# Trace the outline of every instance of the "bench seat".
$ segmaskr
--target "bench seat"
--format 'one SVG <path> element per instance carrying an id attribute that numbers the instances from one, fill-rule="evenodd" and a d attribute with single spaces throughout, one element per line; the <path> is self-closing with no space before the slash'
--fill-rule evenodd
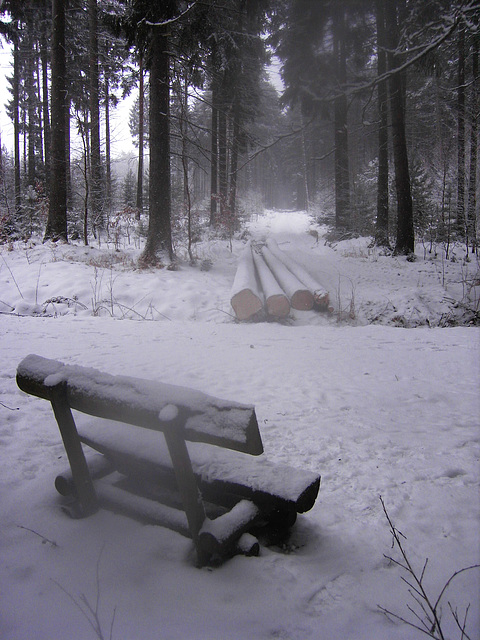
<path id="1" fill-rule="evenodd" d="M 313 507 L 319 491 L 320 476 L 310 471 L 277 464 L 269 460 L 265 455 L 254 457 L 228 450 L 199 443 L 187 443 L 193 470 L 200 490 L 208 501 L 228 505 L 228 497 L 232 495 L 249 499 L 259 506 L 280 509 L 297 513 L 304 513 Z M 106 457 L 118 471 L 130 477 L 156 477 L 163 482 L 174 481 L 174 470 L 165 441 L 156 434 L 144 429 L 131 430 L 125 424 L 104 420 L 84 420 L 79 416 L 76 421 L 80 440 Z"/>

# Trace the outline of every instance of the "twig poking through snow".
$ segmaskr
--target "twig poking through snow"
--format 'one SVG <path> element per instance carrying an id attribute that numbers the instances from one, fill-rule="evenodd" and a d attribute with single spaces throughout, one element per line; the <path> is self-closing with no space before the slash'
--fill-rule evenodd
<path id="1" fill-rule="evenodd" d="M 16 411 L 20 409 L 19 407 L 15 407 L 13 408 L 6 405 L 2 402 L 0 400 L 0 405 L 6 409 L 10 410 L 11 411 Z"/>
<path id="2" fill-rule="evenodd" d="M 97 561 L 96 570 L 96 590 L 95 607 L 92 606 L 85 594 L 81 594 L 78 600 L 60 584 L 56 580 L 52 580 L 65 594 L 81 612 L 99 639 L 100 640 L 107 640 L 107 636 L 104 635 L 101 622 L 99 617 L 100 599 L 101 595 L 99 570 L 101 558 L 104 547 L 102 547 Z M 116 606 L 113 611 L 108 640 L 112 640 L 113 636 L 113 630 L 116 612 Z"/>
<path id="3" fill-rule="evenodd" d="M 480 565 L 473 565 L 454 572 L 446 582 L 434 604 L 427 593 L 423 583 L 428 562 L 428 557 L 425 561 L 420 576 L 418 576 L 411 563 L 403 546 L 402 539 L 407 539 L 395 526 L 390 517 L 383 500 L 380 495 L 382 507 L 393 537 L 392 548 L 396 546 L 402 556 L 403 562 L 386 555 L 384 557 L 407 572 L 408 579 L 402 576 L 402 580 L 409 587 L 408 592 L 420 609 L 420 613 L 407 603 L 407 608 L 418 621 L 418 624 L 407 619 L 385 608 L 378 605 L 379 610 L 389 618 L 393 618 L 400 621 L 437 640 L 445 640 L 441 622 L 441 601 L 447 589 L 455 578 L 461 573 L 480 567 Z M 459 620 L 457 609 L 453 610 L 452 604 L 448 602 L 449 607 L 456 623 L 461 633 L 461 640 L 471 640 L 465 629 L 470 603 L 466 608 L 463 624 Z"/>
<path id="4" fill-rule="evenodd" d="M 24 298 L 24 297 L 21 290 L 20 289 L 18 284 L 12 271 L 10 267 L 3 256 L 2 255 L 2 259 L 9 272 L 20 295 L 23 300 Z"/>
<path id="5" fill-rule="evenodd" d="M 53 547 L 58 547 L 57 542 L 53 541 L 42 535 L 36 531 L 27 527 L 21 525 L 17 525 L 18 528 L 28 531 L 41 538 L 42 540 L 42 544 L 48 544 L 52 546 Z"/>

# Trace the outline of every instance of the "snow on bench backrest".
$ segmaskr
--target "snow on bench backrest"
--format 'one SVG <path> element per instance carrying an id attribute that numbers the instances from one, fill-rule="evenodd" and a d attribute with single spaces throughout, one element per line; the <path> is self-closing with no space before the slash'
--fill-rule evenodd
<path id="1" fill-rule="evenodd" d="M 262 454 L 263 448 L 254 407 L 213 397 L 192 389 L 131 377 L 110 375 L 91 368 L 64 364 L 58 361 L 30 354 L 17 367 L 17 383 L 20 389 L 28 393 L 48 400 L 52 399 L 53 389 L 64 383 L 68 403 L 71 408 L 91 415 L 118 421 L 159 431 L 170 429 L 180 429 L 186 440 L 208 443 L 255 455 Z"/>

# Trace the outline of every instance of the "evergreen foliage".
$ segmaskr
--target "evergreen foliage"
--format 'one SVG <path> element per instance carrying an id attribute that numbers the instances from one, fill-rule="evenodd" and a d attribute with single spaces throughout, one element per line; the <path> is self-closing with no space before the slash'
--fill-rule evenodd
<path id="1" fill-rule="evenodd" d="M 0 35 L 12 47 L 12 71 L 8 79 L 10 94 L 7 110 L 14 125 L 14 146 L 12 156 L 2 153 L 1 238 L 38 232 L 46 224 L 46 238 L 67 238 L 68 226 L 81 227 L 86 244 L 89 236 L 107 233 L 116 207 L 110 145 L 110 115 L 120 99 L 138 89 L 140 59 L 145 80 L 143 132 L 135 194 L 130 171 L 117 198 L 141 215 L 144 174 L 149 183 L 149 228 L 143 262 L 149 266 L 174 258 L 175 246 L 186 241 L 190 253 L 194 227 L 201 217 L 227 236 L 236 230 L 244 207 L 292 207 L 320 210 L 338 234 L 371 233 L 379 245 L 389 246 L 393 239 L 396 253 L 410 254 L 416 237 L 452 234 L 476 251 L 477 219 L 479 1 L 420 0 L 414 3 L 390 0 L 343 0 L 336 2 L 301 0 L 202 0 L 169 0 L 158 3 L 142 0 L 70 0 L 62 5 L 65 10 L 65 55 L 63 120 L 65 156 L 61 170 L 53 147 L 60 112 L 55 104 L 54 59 L 49 50 L 53 16 L 50 0 L 3 1 L 0 11 Z M 65 179 L 61 225 L 53 232 L 46 211 L 53 215 L 59 182 L 50 173 L 60 170 Z M 274 54 L 284 86 L 282 94 L 269 83 L 266 73 Z M 129 118 L 133 140 L 139 145 L 139 100 L 135 101 Z M 83 148 L 80 158 L 70 152 L 70 129 L 80 136 Z M 32 193 L 41 194 L 42 207 L 32 208 Z M 143 169 L 144 150 L 151 165 Z"/>

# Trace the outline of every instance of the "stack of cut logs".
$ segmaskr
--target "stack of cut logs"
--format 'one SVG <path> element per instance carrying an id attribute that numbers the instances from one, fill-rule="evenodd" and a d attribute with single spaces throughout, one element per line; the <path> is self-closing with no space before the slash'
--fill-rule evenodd
<path id="1" fill-rule="evenodd" d="M 253 248 L 251 242 L 248 242 L 240 258 L 231 293 L 231 304 L 239 321 L 259 319 L 265 314 L 273 318 L 282 319 L 288 316 L 291 309 L 329 311 L 329 294 L 304 268 L 284 253 L 273 239 L 269 239 L 259 252 Z"/>

